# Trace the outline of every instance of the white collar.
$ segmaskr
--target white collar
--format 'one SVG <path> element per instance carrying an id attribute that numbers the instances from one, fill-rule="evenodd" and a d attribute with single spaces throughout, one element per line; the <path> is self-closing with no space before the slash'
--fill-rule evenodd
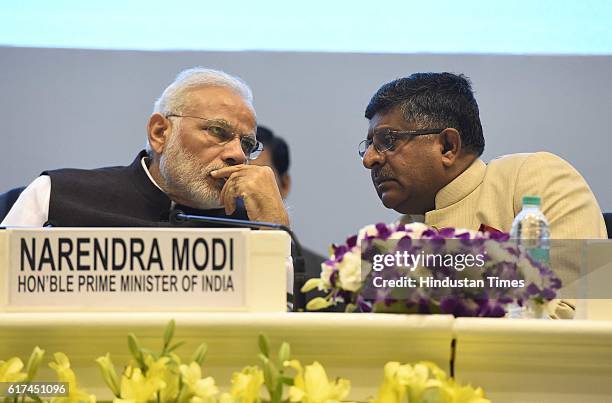
<path id="1" fill-rule="evenodd" d="M 141 164 L 146 174 L 149 179 L 157 188 L 163 192 L 163 190 L 156 182 L 150 173 L 147 166 L 146 161 L 145 161 L 147 157 L 143 157 L 141 160 Z"/>

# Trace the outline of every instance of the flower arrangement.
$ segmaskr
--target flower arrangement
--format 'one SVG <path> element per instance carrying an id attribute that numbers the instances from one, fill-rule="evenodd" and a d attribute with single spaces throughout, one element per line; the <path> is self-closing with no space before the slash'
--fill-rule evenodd
<path id="1" fill-rule="evenodd" d="M 176 323 L 171 320 L 164 333 L 162 349 L 158 354 L 141 346 L 134 334 L 128 335 L 128 345 L 132 358 L 119 377 L 109 354 L 99 357 L 96 361 L 100 369 L 104 382 L 114 396 L 113 403 L 142 403 L 146 402 L 181 403 L 285 403 L 293 402 L 312 403 L 344 403 L 350 392 L 351 381 L 341 378 L 330 380 L 324 367 L 317 361 L 304 367 L 300 361 L 292 359 L 289 343 L 283 342 L 273 355 L 269 341 L 265 335 L 259 335 L 260 365 L 246 367 L 231 376 L 231 391 L 221 393 L 213 377 L 202 375 L 202 365 L 206 357 L 207 347 L 204 342 L 197 348 L 188 362 L 183 362 L 175 352 L 183 343 L 172 343 Z M 413 365 L 390 362 L 384 366 L 384 378 L 376 397 L 366 400 L 373 403 L 423 403 L 428 402 L 451 403 L 489 403 L 481 389 L 458 384 L 433 363 L 423 361 Z M 62 353 L 55 353 L 53 362 L 48 365 L 56 371 L 59 381 L 69 383 L 69 395 L 45 400 L 33 395 L 26 396 L 20 400 L 56 403 L 95 403 L 97 398 L 80 388 L 67 356 Z M 23 362 L 16 357 L 0 362 L 0 382 L 32 382 L 43 359 L 44 351 L 36 346 L 24 370 Z M 18 402 L 17 398 L 11 399 L 6 397 L 4 403 Z"/>
<path id="2" fill-rule="evenodd" d="M 316 289 L 325 292 L 327 296 L 311 299 L 306 308 L 310 310 L 318 310 L 344 302 L 347 311 L 368 312 L 437 313 L 461 316 L 499 317 L 505 315 L 509 306 L 527 307 L 533 316 L 542 316 L 561 285 L 561 281 L 550 268 L 531 257 L 529 253 L 510 239 L 509 234 L 497 232 L 479 232 L 452 228 L 436 229 L 420 223 L 406 224 L 397 223 L 388 225 L 380 223 L 366 227 L 340 245 L 332 245 L 330 258 L 323 263 L 320 277 L 307 281 L 301 292 L 306 292 Z"/>

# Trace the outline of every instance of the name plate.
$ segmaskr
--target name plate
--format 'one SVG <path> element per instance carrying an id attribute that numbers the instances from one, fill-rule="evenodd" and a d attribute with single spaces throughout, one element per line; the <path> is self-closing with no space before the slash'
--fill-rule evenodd
<path id="1" fill-rule="evenodd" d="M 211 311 L 238 310 L 284 311 L 286 294 L 284 262 L 287 255 L 287 236 L 277 231 L 252 231 L 248 229 L 195 229 L 73 228 L 55 229 L 0 229 L 0 284 L 3 296 L 0 300 L 0 310 L 43 310 L 128 310 L 159 311 L 178 310 Z M 253 238 L 271 238 L 278 240 L 276 248 L 269 240 L 261 245 L 259 255 L 270 256 L 270 249 L 277 251 L 276 267 L 266 267 L 265 262 L 259 262 L 260 270 L 255 269 L 253 263 L 258 263 L 252 247 Z M 267 289 L 272 300 L 279 300 L 273 310 L 270 303 L 255 300 L 249 292 L 262 286 Z M 271 271 L 282 280 L 264 286 L 260 281 L 269 281 Z"/>

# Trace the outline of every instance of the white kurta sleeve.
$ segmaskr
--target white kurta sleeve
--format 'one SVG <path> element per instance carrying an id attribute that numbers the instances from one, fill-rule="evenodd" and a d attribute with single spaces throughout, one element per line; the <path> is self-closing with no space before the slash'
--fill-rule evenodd
<path id="1" fill-rule="evenodd" d="M 51 181 L 48 175 L 42 175 L 37 178 L 26 187 L 20 195 L 0 225 L 8 227 L 13 226 L 24 226 L 41 227 L 48 221 L 49 205 L 51 186 Z"/>

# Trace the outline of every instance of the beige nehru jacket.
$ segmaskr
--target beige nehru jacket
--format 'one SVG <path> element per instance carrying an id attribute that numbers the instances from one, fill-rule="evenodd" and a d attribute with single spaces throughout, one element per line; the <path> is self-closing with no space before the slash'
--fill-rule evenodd
<path id="1" fill-rule="evenodd" d="M 425 223 L 436 228 L 452 227 L 476 230 L 483 224 L 505 232 L 509 232 L 514 218 L 522 208 L 522 196 L 527 195 L 539 195 L 542 199 L 542 211 L 549 221 L 552 239 L 590 239 L 607 238 L 607 232 L 600 208 L 590 188 L 582 176 L 568 163 L 556 155 L 545 152 L 528 154 L 517 154 L 504 156 L 493 160 L 487 165 L 478 158 L 469 168 L 438 192 L 435 201 L 435 210 L 425 213 Z M 554 254 L 554 248 L 551 257 L 551 265 L 565 284 L 572 283 L 578 276 L 580 263 L 574 253 Z M 570 313 L 564 313 L 557 309 L 558 316 L 563 317 L 574 316 Z M 401 222 L 410 222 L 410 217 L 404 216 Z M 566 243 L 572 247 L 578 243 Z M 571 300 L 567 300 L 568 305 L 572 305 Z"/>
<path id="2" fill-rule="evenodd" d="M 588 239 L 607 238 L 606 228 L 599 205 L 584 178 L 568 163 L 556 155 L 545 152 L 528 154 L 516 154 L 504 156 L 493 160 L 487 165 L 478 159 L 464 172 L 437 193 L 435 201 L 435 210 L 425 213 L 425 223 L 438 228 L 453 227 L 476 230 L 483 224 L 505 232 L 509 232 L 514 218 L 522 208 L 522 196 L 527 195 L 537 195 L 542 197 L 542 211 L 550 223 L 551 239 Z"/>

